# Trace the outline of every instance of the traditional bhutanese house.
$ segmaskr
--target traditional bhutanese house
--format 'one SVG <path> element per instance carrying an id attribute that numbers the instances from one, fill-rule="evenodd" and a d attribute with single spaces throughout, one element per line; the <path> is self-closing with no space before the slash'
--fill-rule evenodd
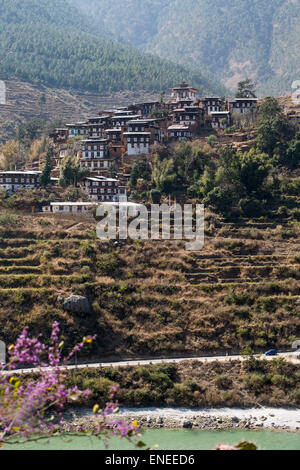
<path id="1" fill-rule="evenodd" d="M 193 125 L 200 122 L 201 120 L 203 123 L 203 112 L 199 107 L 193 106 L 188 106 L 190 107 L 175 109 L 172 114 L 174 122 L 176 123 L 180 123 L 186 125 Z"/>
<path id="2" fill-rule="evenodd" d="M 82 158 L 85 159 L 103 159 L 108 158 L 108 143 L 107 139 L 103 139 L 99 138 L 101 139 L 88 139 L 80 141 L 82 153 Z"/>
<path id="3" fill-rule="evenodd" d="M 107 201 L 99 202 L 101 201 L 93 202 L 89 201 L 87 202 L 51 202 L 49 206 L 44 206 L 42 210 L 45 213 L 63 214 L 70 213 L 79 215 L 83 214 L 88 213 L 94 208 L 98 207 L 99 205 L 103 205 L 109 207 L 113 206 L 117 209 L 125 209 L 132 208 L 138 210 L 143 206 L 137 203 L 131 202 L 111 202 Z"/>
<path id="4" fill-rule="evenodd" d="M 110 108 L 112 109 L 107 109 L 101 112 L 101 116 L 102 114 L 104 115 L 108 115 L 106 116 L 113 117 L 115 115 L 116 109 L 117 108 Z"/>
<path id="5" fill-rule="evenodd" d="M 192 106 L 194 106 L 196 102 L 195 100 L 188 98 L 182 98 L 184 99 L 180 99 L 177 101 L 171 101 L 164 103 L 164 109 L 168 110 L 170 112 L 169 113 L 175 110 L 176 109 L 180 109 Z"/>
<path id="6" fill-rule="evenodd" d="M 168 140 L 171 141 L 180 141 L 184 139 L 188 139 L 192 136 L 191 135 L 190 127 L 182 124 L 174 124 L 168 127 Z"/>
<path id="7" fill-rule="evenodd" d="M 114 115 L 115 116 L 133 115 L 138 114 L 131 109 L 128 108 L 130 107 L 119 107 L 115 110 Z"/>
<path id="8" fill-rule="evenodd" d="M 107 138 L 109 142 L 114 143 L 122 143 L 122 129 L 121 127 L 117 127 L 117 128 L 106 129 L 105 132 Z"/>
<path id="9" fill-rule="evenodd" d="M 112 164 L 113 162 L 109 154 L 108 139 L 88 139 L 80 141 L 81 147 L 81 157 L 80 159 L 81 167 L 89 168 L 92 173 L 99 174 L 106 174 L 108 169 Z"/>
<path id="10" fill-rule="evenodd" d="M 56 169 L 59 169 L 62 161 L 64 158 L 70 154 L 70 149 L 69 149 L 67 144 L 63 145 L 60 145 L 60 146 L 59 150 L 58 148 L 55 154 L 55 161 Z"/>
<path id="11" fill-rule="evenodd" d="M 166 137 L 167 137 L 167 129 L 169 125 L 170 122 L 168 118 L 156 118 L 158 119 L 153 119 L 153 124 L 155 131 L 155 143 L 162 143 L 164 142 Z"/>
<path id="12" fill-rule="evenodd" d="M 15 192 L 21 189 L 28 188 L 34 189 L 40 186 L 39 180 L 41 173 L 40 171 L 0 171 L 0 189 L 4 189 L 8 191 Z"/>
<path id="13" fill-rule="evenodd" d="M 89 125 L 86 121 L 84 122 L 80 122 L 68 124 L 66 124 L 67 129 L 68 127 L 69 138 L 82 137 L 88 137 L 89 129 Z"/>
<path id="14" fill-rule="evenodd" d="M 206 115 L 211 115 L 212 112 L 217 112 L 221 111 L 222 106 L 222 102 L 221 98 L 217 97 L 206 97 L 200 100 L 200 101 L 204 110 Z"/>
<path id="15" fill-rule="evenodd" d="M 122 142 L 120 143 L 116 143 L 110 142 L 109 145 L 109 152 L 110 156 L 114 163 L 115 162 L 122 157 L 126 152 L 126 144 Z"/>
<path id="16" fill-rule="evenodd" d="M 91 200 L 102 201 L 119 201 L 120 195 L 126 195 L 126 187 L 119 188 L 119 182 L 117 179 L 101 177 L 87 177 L 82 180 L 81 185 L 82 190 L 86 192 Z"/>
<path id="17" fill-rule="evenodd" d="M 122 128 L 117 128 L 113 129 L 107 129 L 105 130 L 105 134 L 109 143 L 109 151 L 110 157 L 114 160 L 115 160 L 121 157 L 126 151 L 126 146 L 122 138 Z"/>
<path id="18" fill-rule="evenodd" d="M 229 100 L 229 104 L 230 112 L 233 114 L 241 114 L 246 115 L 250 113 L 251 113 L 255 114 L 257 110 L 258 104 L 258 99 L 256 98 L 236 98 L 230 101 Z"/>
<path id="19" fill-rule="evenodd" d="M 133 131 L 131 132 L 124 132 L 123 137 L 126 143 L 127 147 L 127 152 L 128 156 L 145 154 L 149 154 L 150 150 L 150 146 L 151 132 L 139 131 Z"/>
<path id="20" fill-rule="evenodd" d="M 121 115 L 113 116 L 111 119 L 112 124 L 112 128 L 117 128 L 121 127 L 126 126 L 129 121 L 140 118 L 140 115 L 127 114 L 125 115 Z"/>
<path id="21" fill-rule="evenodd" d="M 211 124 L 214 129 L 224 129 L 230 125 L 231 121 L 231 115 L 229 111 L 220 111 L 218 112 L 211 112 Z"/>
<path id="22" fill-rule="evenodd" d="M 196 97 L 197 89 L 190 87 L 184 80 L 179 87 L 172 88 L 171 91 L 171 100 L 174 102 L 179 102 L 179 101 L 187 99 L 192 101 L 193 103 L 196 99 Z"/>
<path id="23" fill-rule="evenodd" d="M 51 201 L 50 206 L 45 206 L 41 209 L 46 213 L 51 212 L 55 214 L 75 213 L 79 214 L 83 214 L 89 212 L 93 208 L 98 206 L 98 202 L 92 202 L 88 201 L 90 202 L 52 202 Z"/>
<path id="24" fill-rule="evenodd" d="M 135 104 L 134 104 L 128 108 L 132 109 L 134 113 L 140 115 L 138 116 L 142 116 L 147 117 L 151 115 L 152 111 L 156 110 L 160 108 L 161 104 L 159 101 L 150 101 L 152 102 L 147 102 Z"/>
<path id="25" fill-rule="evenodd" d="M 64 143 L 67 141 L 69 133 L 67 128 L 56 128 L 49 136 L 53 143 L 54 144 Z"/>
<path id="26" fill-rule="evenodd" d="M 175 104 L 177 104 L 177 108 L 184 108 L 192 106 L 194 102 L 192 99 L 186 98 L 184 99 L 182 99 L 176 102 Z"/>
<path id="27" fill-rule="evenodd" d="M 167 120 L 163 118 L 157 118 L 159 119 L 151 118 L 146 119 L 133 120 L 129 122 L 127 128 L 127 132 L 150 132 L 150 145 L 156 144 L 163 141 L 165 133 L 166 125 Z"/>
<path id="28" fill-rule="evenodd" d="M 92 117 L 88 119 L 88 137 L 91 138 L 102 138 L 104 134 L 105 129 L 110 126 L 110 116 L 95 116 L 97 117 Z"/>

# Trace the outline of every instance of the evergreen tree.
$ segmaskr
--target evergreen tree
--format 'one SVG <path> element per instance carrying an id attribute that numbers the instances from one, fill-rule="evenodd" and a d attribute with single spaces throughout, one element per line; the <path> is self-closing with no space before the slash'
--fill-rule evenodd
<path id="1" fill-rule="evenodd" d="M 236 94 L 236 98 L 256 98 L 256 84 L 249 79 L 245 79 L 247 80 L 241 81 L 238 84 L 238 90 Z"/>
<path id="2" fill-rule="evenodd" d="M 51 182 L 51 169 L 52 171 L 51 159 L 53 155 L 53 151 L 51 147 L 49 147 L 46 157 L 46 162 L 42 171 L 42 173 L 40 177 L 40 182 L 41 186 L 45 187 L 49 185 Z"/>
<path id="3" fill-rule="evenodd" d="M 131 171 L 130 178 L 129 182 L 131 187 L 136 187 L 138 178 L 139 176 L 138 166 L 137 163 L 134 163 L 134 164 Z"/>
<path id="4" fill-rule="evenodd" d="M 74 157 L 70 156 L 66 156 L 63 160 L 61 164 L 59 183 L 60 186 L 64 187 L 72 185 L 76 187 L 81 180 L 90 173 L 90 170 L 86 168 L 81 168 L 80 164 L 80 160 L 78 158 L 74 159 Z"/>

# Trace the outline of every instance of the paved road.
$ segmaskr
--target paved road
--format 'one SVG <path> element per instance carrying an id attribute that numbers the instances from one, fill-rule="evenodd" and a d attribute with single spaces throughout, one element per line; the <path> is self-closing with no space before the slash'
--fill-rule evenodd
<path id="1" fill-rule="evenodd" d="M 217 356 L 195 357 L 172 358 L 140 360 L 111 362 L 107 362 L 88 364 L 71 365 L 65 366 L 61 366 L 61 369 L 70 370 L 91 368 L 89 369 L 104 367 L 117 367 L 136 366 L 151 365 L 169 363 L 178 363 L 186 361 L 212 362 L 215 361 L 225 362 L 232 361 L 241 361 L 245 360 L 245 356 L 234 355 L 236 356 Z M 299 355 L 299 351 L 296 352 L 280 353 L 275 357 L 282 357 L 286 359 L 286 360 L 295 364 L 299 364 L 300 360 L 298 359 Z M 31 368 L 27 369 L 18 369 L 12 372 L 15 374 L 20 374 L 36 372 L 40 371 L 36 368 Z M 274 359 L 274 356 L 268 356 L 262 355 L 255 357 L 260 357 L 265 359 L 270 360 Z"/>

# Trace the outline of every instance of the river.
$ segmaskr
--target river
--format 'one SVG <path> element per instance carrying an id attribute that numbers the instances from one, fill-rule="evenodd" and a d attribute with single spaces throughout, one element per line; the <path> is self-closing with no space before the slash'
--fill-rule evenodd
<path id="1" fill-rule="evenodd" d="M 300 450 L 300 432 L 295 432 L 262 430 L 212 431 L 158 429 L 148 429 L 143 433 L 142 440 L 150 447 L 157 444 L 159 450 L 211 450 L 215 449 L 218 443 L 233 444 L 246 440 L 257 444 L 260 450 Z M 50 441 L 44 440 L 38 442 L 4 446 L 2 450 L 104 450 L 105 446 L 102 442 L 94 438 L 84 437 L 58 437 L 50 439 Z M 110 443 L 109 450 L 130 450 L 135 447 L 127 441 L 114 438 Z"/>

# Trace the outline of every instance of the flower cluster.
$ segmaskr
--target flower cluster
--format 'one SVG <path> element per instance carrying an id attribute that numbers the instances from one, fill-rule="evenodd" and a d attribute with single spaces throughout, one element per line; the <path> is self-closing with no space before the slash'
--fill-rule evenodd
<path id="1" fill-rule="evenodd" d="M 60 330 L 58 322 L 53 322 L 49 345 L 42 342 L 42 334 L 37 338 L 30 338 L 26 327 L 15 344 L 10 347 L 8 353 L 8 364 L 0 366 L 0 446 L 8 442 L 42 437 L 60 432 L 64 423 L 62 412 L 67 404 L 82 397 L 88 398 L 90 394 L 89 390 L 79 390 L 78 387 L 68 388 L 65 383 L 65 367 L 76 352 L 80 352 L 85 345 L 93 342 L 95 336 L 85 337 L 81 343 L 75 346 L 69 355 L 63 358 L 62 351 L 64 344 L 60 339 Z M 130 424 L 115 418 L 119 405 L 113 401 L 117 387 L 113 387 L 111 391 L 111 401 L 101 413 L 97 410 L 99 417 L 99 424 L 96 435 L 107 439 L 114 434 L 123 437 L 133 437 L 138 434 L 136 423 Z M 23 367 L 34 367 L 30 371 L 35 377 L 30 379 Z M 108 418 L 113 414 L 113 419 Z M 71 425 L 68 430 L 72 431 Z"/>

